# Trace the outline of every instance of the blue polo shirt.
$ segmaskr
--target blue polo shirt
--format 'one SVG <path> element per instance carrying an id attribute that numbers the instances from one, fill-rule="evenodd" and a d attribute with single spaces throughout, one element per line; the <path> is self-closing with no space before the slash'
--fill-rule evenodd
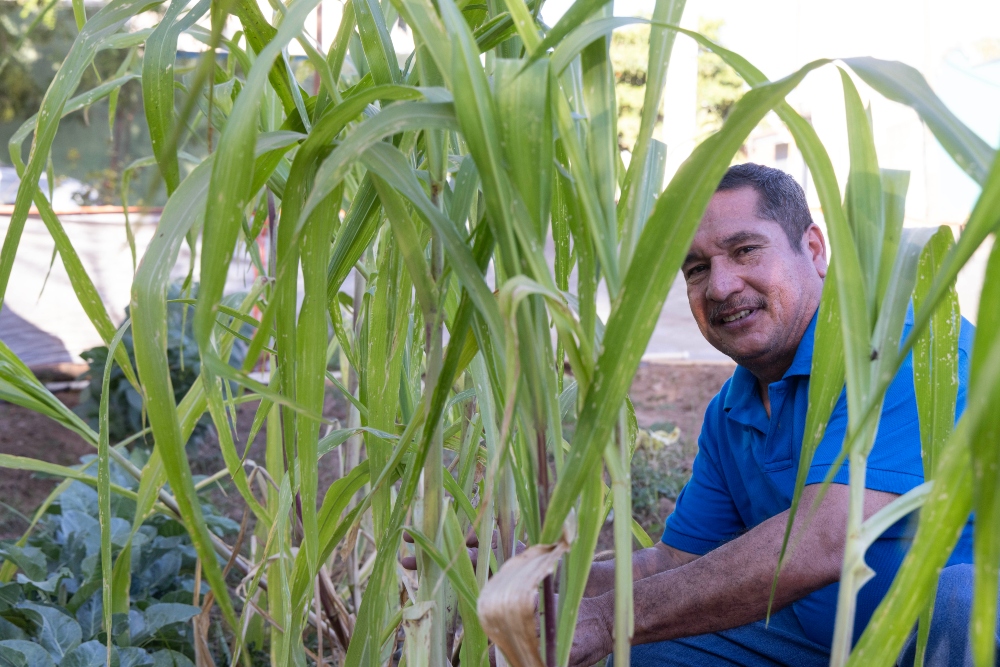
<path id="1" fill-rule="evenodd" d="M 707 408 L 691 479 L 680 494 L 674 512 L 668 517 L 662 542 L 682 551 L 702 555 L 791 507 L 808 405 L 808 395 L 816 319 L 814 315 L 791 365 L 781 380 L 768 386 L 772 417 L 765 412 L 756 378 L 740 365 Z M 874 446 L 869 457 L 866 479 L 867 488 L 901 495 L 923 482 L 918 415 L 914 391 L 911 354 L 888 389 Z M 866 552 L 866 562 L 877 574 L 859 592 L 855 629 L 856 641 L 888 588 L 915 534 L 915 513 L 892 526 Z M 809 639 L 827 647 L 832 641 L 839 583 L 821 589 L 791 604 Z M 822 483 L 841 450 L 847 426 L 847 404 L 845 391 L 840 396 L 808 472 L 806 484 Z M 959 343 L 959 385 L 956 409 L 958 416 L 964 410 L 974 327 L 963 317 Z M 970 518 L 948 564 L 972 563 L 972 523 Z M 834 483 L 849 484 L 848 463 L 844 463 L 833 478 Z M 904 338 L 913 324 L 911 312 L 905 321 Z"/>

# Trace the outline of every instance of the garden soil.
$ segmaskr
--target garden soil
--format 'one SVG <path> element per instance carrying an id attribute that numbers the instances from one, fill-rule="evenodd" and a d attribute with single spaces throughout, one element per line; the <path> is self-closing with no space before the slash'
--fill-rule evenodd
<path id="1" fill-rule="evenodd" d="M 684 464 L 689 467 L 697 450 L 697 438 L 707 404 L 732 373 L 734 366 L 726 364 L 642 364 L 630 391 L 640 428 L 675 426 L 679 428 Z M 72 465 L 95 451 L 79 437 L 43 416 L 12 404 L 0 402 L 0 453 L 41 459 L 61 465 Z M 28 472 L 2 469 L 0 473 L 0 539 L 16 538 L 27 527 L 26 520 L 59 481 Z M 194 474 L 209 475 L 225 467 L 214 436 L 188 450 Z M 213 503 L 224 513 L 238 522 L 242 517 L 243 501 L 233 489 L 217 486 L 211 495 Z M 254 417 L 257 403 L 245 403 L 238 407 L 237 432 L 241 439 L 237 446 L 241 452 Z M 326 456 L 320 467 L 319 476 L 321 494 L 336 478 L 339 451 L 335 451 Z M 337 391 L 329 391 L 324 413 L 329 418 L 346 420 L 347 404 Z M 264 434 L 260 433 L 252 445 L 248 458 L 264 462 Z M 62 392 L 56 396 L 72 408 L 79 398 L 77 392 Z M 660 503 L 664 517 L 674 507 L 671 499 L 663 498 Z"/>

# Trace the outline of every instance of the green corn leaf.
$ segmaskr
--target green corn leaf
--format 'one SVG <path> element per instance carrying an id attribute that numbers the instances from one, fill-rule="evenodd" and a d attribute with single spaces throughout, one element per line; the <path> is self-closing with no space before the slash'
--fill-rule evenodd
<path id="1" fill-rule="evenodd" d="M 117 114 L 117 106 L 120 89 L 115 89 L 109 95 L 108 115 L 109 131 L 109 136 L 113 141 L 114 135 L 114 127 Z M 137 47 L 133 46 L 119 66 L 114 76 L 117 78 L 127 73 L 130 68 L 135 57 Z"/>
<path id="2" fill-rule="evenodd" d="M 862 57 L 843 59 L 845 63 L 866 83 L 883 95 L 892 100 L 912 107 L 920 116 L 945 150 L 965 172 L 978 183 L 984 184 L 995 156 L 995 151 L 952 113 L 932 90 L 923 76 L 914 68 L 901 62 Z"/>
<path id="3" fill-rule="evenodd" d="M 471 562 L 467 556 L 464 535 L 453 509 L 449 507 L 445 512 L 444 531 L 444 548 L 451 566 L 447 570 L 450 579 L 457 588 L 467 589 L 475 593 L 477 597 L 479 588 Z M 464 634 L 461 655 L 462 664 L 484 667 L 490 664 L 487 637 L 480 624 L 476 604 L 469 604 L 469 600 L 460 596 L 460 611 Z"/>
<path id="4" fill-rule="evenodd" d="M 653 10 L 649 41 L 648 69 L 639 129 L 619 201 L 623 245 L 620 260 L 623 271 L 627 271 L 629 261 L 648 214 L 647 202 L 659 194 L 663 179 L 662 172 L 649 168 L 649 164 L 656 164 L 665 160 L 665 146 L 651 137 L 659 113 L 669 64 L 676 33 L 662 25 L 680 23 L 687 0 L 657 0 Z"/>
<path id="5" fill-rule="evenodd" d="M 353 435 L 365 432 L 370 432 L 382 439 L 389 440 L 398 440 L 400 436 L 369 427 L 358 427 L 356 428 L 339 429 L 330 432 L 323 436 L 318 443 L 318 456 L 320 458 L 345 442 Z"/>
<path id="6" fill-rule="evenodd" d="M 193 486 L 190 468 L 184 450 L 184 443 L 166 361 L 162 346 L 165 341 L 166 311 L 164 285 L 187 232 L 198 225 L 203 218 L 213 160 L 209 158 L 200 164 L 182 183 L 163 211 L 158 228 L 161 233 L 156 235 L 148 247 L 133 284 L 132 316 L 136 363 L 146 393 L 148 417 L 167 477 L 176 499 L 179 510 L 202 562 L 206 579 L 214 592 L 227 622 L 236 628 L 236 620 L 230 601 Z"/>
<path id="7" fill-rule="evenodd" d="M 645 20 L 633 17 L 605 17 L 594 19 L 585 23 L 566 36 L 553 51 L 550 60 L 553 72 L 560 76 L 564 71 L 580 54 L 583 49 L 600 37 L 610 37 L 611 33 L 618 28 L 639 23 L 649 23 Z M 525 65 L 526 69 L 531 65 Z"/>
<path id="8" fill-rule="evenodd" d="M 497 60 L 495 64 L 494 85 L 497 100 L 500 138 L 512 180 L 527 208 L 536 229 L 537 238 L 543 238 L 549 217 L 551 196 L 553 155 L 552 122 L 548 96 L 549 90 L 547 63 L 543 60 L 521 70 L 520 61 Z M 523 5 L 522 0 L 511 0 Z"/>
<path id="9" fill-rule="evenodd" d="M 515 239 L 514 225 L 519 213 L 527 214 L 522 204 L 515 206 L 513 189 L 504 170 L 495 100 L 480 62 L 479 50 L 462 15 L 452 0 L 445 0 L 439 4 L 443 21 L 452 39 L 451 72 L 451 89 L 455 97 L 455 110 L 459 125 L 481 177 L 488 212 L 487 218 L 504 262 L 503 270 L 513 274 L 520 255 Z M 524 220 L 524 227 L 530 226 L 530 220 Z"/>
<path id="10" fill-rule="evenodd" d="M 773 604 L 779 574 L 788 556 L 789 542 L 794 518 L 798 510 L 806 479 L 816 450 L 824 435 L 830 417 L 843 389 L 845 372 L 841 325 L 836 281 L 829 273 L 825 280 L 814 337 L 814 350 L 828 350 L 828 354 L 814 354 L 811 366 L 806 421 L 796 476 L 796 481 L 778 563 L 772 583 L 769 605 Z"/>
<path id="11" fill-rule="evenodd" d="M 301 28 L 306 16 L 319 0 L 297 0 L 290 9 L 275 36 L 259 54 L 228 119 L 212 163 L 212 192 L 216 195 L 207 199 L 205 217 L 213 222 L 204 228 L 199 302 L 194 315 L 194 330 L 202 355 L 211 354 L 209 336 L 214 324 L 213 310 L 221 297 L 228 263 L 235 247 L 244 208 L 253 194 L 249 189 L 252 177 L 253 155 L 257 132 L 256 122 L 263 92 L 272 65 L 286 45 Z"/>
<path id="12" fill-rule="evenodd" d="M 934 315 L 930 326 L 915 342 L 913 352 L 913 364 L 914 384 L 920 420 L 922 453 L 925 480 L 933 479 L 937 455 L 953 429 L 955 417 L 955 399 L 958 388 L 957 360 L 953 352 L 957 347 L 961 319 L 957 294 L 953 287 Z M 954 239 L 950 228 L 942 226 L 924 249 L 920 261 L 913 297 L 913 308 L 919 310 L 942 261 L 954 245 Z"/>
<path id="13" fill-rule="evenodd" d="M 341 21 L 337 34 L 334 40 L 332 48 L 329 49 L 327 57 L 331 75 L 335 82 L 339 82 L 347 51 L 348 41 L 356 24 L 356 14 L 354 8 L 353 0 L 347 0 L 344 5 Z"/>
<path id="14" fill-rule="evenodd" d="M 99 412 L 100 434 L 98 452 L 98 471 L 97 482 L 100 531 L 100 543 L 104 628 L 111 628 L 113 607 L 112 569 L 110 473 L 108 404 L 110 393 L 110 380 L 114 354 L 131 324 L 126 320 L 115 335 L 109 346 L 108 361 L 105 366 Z M 107 631 L 107 660 L 110 665 L 112 650 L 112 633 Z"/>
<path id="15" fill-rule="evenodd" d="M 333 152 L 318 169 L 313 186 L 302 212 L 300 220 L 310 214 L 344 177 L 352 165 L 367 149 L 385 137 L 410 129 L 437 127 L 444 129 L 455 129 L 454 107 L 447 103 L 419 102 L 406 102 L 390 106 L 362 124 L 343 142 Z"/>
<path id="16" fill-rule="evenodd" d="M 605 520 L 602 472 L 599 466 L 595 466 L 590 473 L 589 478 L 583 489 L 577 514 L 578 521 L 577 538 L 564 560 L 562 572 L 565 578 L 560 584 L 560 596 L 559 615 L 557 621 L 557 651 L 558 663 L 563 666 L 567 665 L 580 605 L 589 575 L 601 527 Z"/>
<path id="17" fill-rule="evenodd" d="M 920 423 L 922 456 L 925 480 L 933 480 L 936 461 L 953 428 L 955 416 L 955 403 L 958 386 L 957 361 L 953 352 L 957 347 L 961 319 L 956 291 L 952 289 L 934 315 L 929 327 L 915 342 L 913 348 L 913 376 Z M 942 226 L 927 245 L 921 255 L 916 284 L 913 294 L 913 308 L 919 309 L 944 258 L 955 244 L 950 228 Z M 919 617 L 915 665 L 923 665 L 933 612 L 934 600 Z"/>
<path id="18" fill-rule="evenodd" d="M 450 50 L 448 46 L 448 36 L 437 9 L 430 0 L 392 0 L 393 6 L 408 25 L 414 29 L 415 34 L 419 35 L 421 45 L 433 59 L 440 73 L 447 81 L 450 76 Z"/>
<path id="19" fill-rule="evenodd" d="M 436 303 L 436 290 L 421 245 L 417 230 L 399 195 L 381 178 L 373 175 L 372 180 L 391 226 L 406 265 L 415 290 L 417 299 L 424 311 L 426 318 Z"/>
<path id="20" fill-rule="evenodd" d="M 304 298 L 300 309 L 298 325 L 299 355 L 296 361 L 296 400 L 316 414 L 322 414 L 324 408 L 327 334 L 326 303 L 326 274 L 329 258 L 329 243 L 341 198 L 341 190 L 337 188 L 328 200 L 328 205 L 309 217 L 302 234 L 302 270 L 304 282 Z M 304 544 L 311 572 L 315 572 L 319 565 L 318 527 L 316 513 L 318 477 L 317 473 L 319 422 L 300 412 L 296 417 L 297 457 L 300 462 L 300 488 L 304 537 Z"/>
<path id="21" fill-rule="evenodd" d="M 841 69 L 847 116 L 851 167 L 846 188 L 845 207 L 857 249 L 865 288 L 864 294 L 868 304 L 869 318 L 872 322 L 877 311 L 876 291 L 879 279 L 885 223 L 882 199 L 881 180 L 875 151 L 873 131 L 857 90 L 849 76 Z"/>
<path id="22" fill-rule="evenodd" d="M 478 598 L 478 590 L 476 590 L 474 576 L 470 578 L 463 577 L 459 571 L 459 561 L 463 561 L 471 572 L 472 567 L 462 539 L 462 548 L 446 555 L 440 551 L 432 540 L 416 527 L 409 526 L 407 530 L 413 538 L 415 543 L 433 559 L 438 566 L 452 582 L 462 603 L 475 609 Z"/>
<path id="23" fill-rule="evenodd" d="M 354 0 L 353 5 L 360 35 L 366 58 L 372 73 L 373 81 L 377 84 L 394 84 L 400 82 L 400 73 L 394 46 L 391 40 L 380 5 L 376 0 Z"/>
<path id="24" fill-rule="evenodd" d="M 885 227 L 883 237 L 878 283 L 876 293 L 876 303 L 882 306 L 891 276 L 892 267 L 899 247 L 901 233 L 905 215 L 905 198 L 909 183 L 910 174 L 906 171 L 882 169 L 881 174 Z"/>
<path id="25" fill-rule="evenodd" d="M 389 144 L 379 142 L 369 147 L 362 156 L 365 165 L 384 179 L 412 203 L 440 236 L 452 266 L 473 302 L 486 321 L 494 340 L 503 341 L 503 328 L 495 299 L 485 282 L 475 258 L 454 226 L 432 203 L 423 191 L 401 153 Z"/>
<path id="26" fill-rule="evenodd" d="M 902 646 L 920 615 L 934 598 L 938 575 L 960 534 L 959 528 L 966 520 L 972 508 L 972 479 L 969 449 L 971 424 L 979 418 L 968 410 L 942 451 L 936 473 L 935 488 L 921 510 L 919 527 L 913 543 L 888 592 L 877 609 L 850 656 L 849 665 L 885 664 L 896 660 Z M 973 390 L 979 387 L 970 386 L 970 398 L 974 396 Z M 1000 368 L 991 374 L 1000 377 Z"/>
<path id="27" fill-rule="evenodd" d="M 983 530 L 987 526 L 993 526 L 1000 516 L 1000 495 L 997 491 L 999 457 L 994 444 L 1000 431 L 1000 419 L 995 408 L 1000 391 L 995 385 L 991 392 L 981 397 L 993 408 L 985 410 L 970 440 L 974 478 L 973 508 L 976 522 L 973 550 L 975 569 L 972 616 L 970 620 L 970 638 L 976 665 L 990 665 L 995 659 L 995 643 L 984 624 L 992 623 L 995 628 L 997 614 L 996 594 L 990 600 L 990 590 L 997 590 L 1000 559 L 1000 538 L 995 531 Z M 1000 278 L 1000 250 L 994 245 L 986 269 L 978 314 L 975 344 L 973 351 L 968 399 L 971 404 L 976 386 L 972 382 L 985 375 L 993 363 L 987 356 L 992 348 L 986 346 L 1000 332 L 1000 320 L 993 305 L 999 296 L 997 282 Z M 958 318 L 953 286 L 931 321 L 931 335 L 937 335 L 940 329 L 949 358 L 955 352 L 955 340 L 948 340 L 953 328 L 959 325 L 951 320 Z M 947 405 L 954 406 L 954 394 L 946 379 L 942 377 L 940 401 L 946 402 L 941 419 L 947 418 Z M 941 244 L 950 239 L 951 232 L 945 228 L 947 235 Z"/>
<path id="28" fill-rule="evenodd" d="M 85 441 L 96 447 L 99 437 L 81 418 L 44 387 L 31 371 L 4 343 L 0 340 L 0 399 L 25 407 L 48 417 L 82 437 Z"/>
<path id="29" fill-rule="evenodd" d="M 839 460 L 833 465 L 825 480 L 821 495 L 844 459 L 850 458 L 851 494 L 849 509 L 849 530 L 841 579 L 832 659 L 843 665 L 849 652 L 853 634 L 856 594 L 873 574 L 864 561 L 864 553 L 869 545 L 863 541 L 863 507 L 867 458 L 874 443 L 878 423 L 868 415 L 881 413 L 884 394 L 869 397 L 876 408 L 856 423 L 855 428 L 845 439 Z M 891 357 L 891 352 L 898 348 L 906 312 L 915 281 L 919 257 L 933 229 L 904 229 L 881 312 L 872 337 L 872 377 L 876 379 L 886 366 L 893 366 L 882 357 Z M 878 351 L 889 351 L 885 355 Z"/>
<path id="30" fill-rule="evenodd" d="M 261 54 L 266 46 L 277 36 L 277 30 L 269 24 L 255 1 L 251 0 L 234 0 L 232 8 L 233 12 L 240 21 L 248 43 L 256 54 Z M 268 78 L 274 92 L 278 97 L 286 113 L 298 115 L 293 97 L 292 87 L 299 85 L 290 79 L 284 63 L 275 63 L 269 66 Z"/>
<path id="31" fill-rule="evenodd" d="M 62 259 L 72 286 L 83 309 L 105 342 L 109 343 L 115 334 L 115 329 L 92 280 L 85 269 L 49 202 L 37 188 L 33 196 L 40 215 L 55 243 L 55 249 Z M 137 76 L 127 75 L 111 80 L 67 101 L 61 111 L 62 117 L 93 103 L 116 90 Z M 37 135 L 32 149 L 33 155 L 39 132 L 38 114 L 26 121 L 10 138 L 9 147 L 12 162 L 22 179 L 26 178 L 28 171 L 21 159 L 21 145 L 29 133 L 34 130 Z M 116 354 L 116 359 L 133 387 L 139 386 L 134 371 L 123 347 Z M 13 218 L 4 247 L 10 239 L 10 230 L 14 228 Z M 0 257 L 0 274 L 2 274 L 4 260 Z M 10 252 L 16 253 L 16 245 Z"/>
<path id="32" fill-rule="evenodd" d="M 380 217 L 381 207 L 371 178 L 366 174 L 359 187 L 334 245 L 328 270 L 327 295 L 332 318 L 334 309 L 339 310 L 338 294 L 341 286 L 375 235 L 381 223 Z M 350 350 L 345 347 L 345 353 Z"/>
<path id="33" fill-rule="evenodd" d="M 31 458 L 4 454 L 0 454 L 0 468 L 29 471 L 75 480 L 96 488 L 98 484 L 98 478 L 68 467 L 37 460 Z M 115 484 L 111 483 L 108 488 L 114 493 L 134 501 L 138 498 L 135 492 Z"/>
<path id="34" fill-rule="evenodd" d="M 539 35 L 539 30 L 534 18 L 523 0 L 505 0 L 504 4 L 507 8 L 511 19 L 517 32 L 525 46 L 529 55 L 533 55 L 543 39 Z"/>
<path id="35" fill-rule="evenodd" d="M 176 189 L 180 181 L 179 165 L 176 153 L 168 153 L 168 146 L 177 144 L 172 140 L 176 131 L 174 106 L 175 82 L 174 66 L 179 35 L 205 13 L 209 7 L 209 0 L 202 0 L 185 15 L 183 19 L 178 20 L 188 3 L 184 0 L 172 0 L 164 16 L 145 42 L 142 69 L 142 84 L 143 104 L 153 152 L 166 186 L 168 195 Z"/>
<path id="36" fill-rule="evenodd" d="M 616 295 L 620 283 L 617 247 L 618 241 L 615 200 L 616 174 L 619 159 L 615 76 L 609 53 L 610 39 L 601 37 L 586 47 L 580 55 L 583 90 L 582 99 L 588 115 L 587 140 L 587 153 L 592 181 L 583 183 L 583 187 L 594 190 L 599 211 L 594 221 L 601 227 L 594 239 L 608 246 L 602 255 L 602 271 L 607 278 L 609 292 L 612 297 Z M 611 5 L 604 5 L 603 13 L 610 15 Z M 570 134 L 560 124 L 560 132 L 566 135 Z"/>
<path id="37" fill-rule="evenodd" d="M 476 43 L 481 52 L 485 53 L 495 48 L 512 37 L 516 36 L 517 32 L 513 20 L 508 12 L 502 12 L 480 25 L 474 32 Z"/>
<path id="38" fill-rule="evenodd" d="M 966 410 L 935 462 L 934 478 L 935 488 L 921 512 L 919 527 L 913 544 L 890 589 L 855 648 L 850 664 L 871 664 L 870 660 L 893 660 L 917 619 L 934 598 L 937 576 L 960 533 L 960 529 L 974 508 L 973 443 L 981 429 L 991 429 L 995 410 L 991 409 L 1000 377 L 1000 364 L 995 357 L 1000 351 L 992 316 L 987 314 L 991 301 L 984 299 L 975 342 Z M 985 589 L 974 597 L 974 614 L 987 616 L 996 603 L 985 600 L 989 594 Z M 987 267 L 987 278 L 994 278 L 1000 266 L 1000 254 L 994 249 Z M 986 281 L 983 297 L 995 300 L 994 281 Z M 980 553 L 976 553 L 977 567 L 988 580 L 992 565 L 979 564 Z M 931 293 L 949 273 L 942 268 L 932 284 Z M 985 189 L 973 213 L 974 218 L 991 190 Z M 991 178 L 999 171 L 995 162 Z M 981 543 L 977 547 L 985 550 L 991 548 Z M 977 642 L 978 651 L 987 651 Z M 925 311 L 933 306 L 924 305 Z M 977 584 L 986 582 L 979 578 Z M 977 510 L 977 521 L 981 520 Z"/>
<path id="39" fill-rule="evenodd" d="M 548 50 L 561 43 L 564 38 L 602 8 L 608 5 L 607 0 L 576 0 L 554 26 L 546 34 L 544 39 L 532 52 L 529 62 L 545 55 Z"/>

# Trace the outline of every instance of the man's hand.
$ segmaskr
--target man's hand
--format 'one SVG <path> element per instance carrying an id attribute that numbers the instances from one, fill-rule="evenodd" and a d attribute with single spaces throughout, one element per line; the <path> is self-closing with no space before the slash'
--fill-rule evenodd
<path id="1" fill-rule="evenodd" d="M 470 531 L 466 539 L 466 544 L 468 552 L 474 568 L 476 567 L 478 556 L 478 538 L 475 532 Z M 415 556 L 405 556 L 400 559 L 400 563 L 405 570 L 417 571 L 417 562 Z M 403 531 L 403 541 L 410 544 L 414 543 L 413 537 L 408 532 Z M 496 544 L 496 532 L 494 532 L 493 544 L 494 548 Z"/>
<path id="2" fill-rule="evenodd" d="M 584 598 L 580 606 L 569 662 L 570 667 L 591 667 L 611 653 L 614 647 L 612 632 L 614 612 L 614 599 L 610 593 L 596 597 Z"/>
<path id="3" fill-rule="evenodd" d="M 470 530 L 466 540 L 466 545 L 468 553 L 474 569 L 476 568 L 478 562 L 479 544 L 478 537 L 475 532 Z M 416 556 L 406 556 L 400 559 L 400 563 L 404 569 L 414 571 L 417 569 Z M 492 537 L 491 546 L 493 549 L 497 549 L 498 539 L 498 531 L 494 530 Z M 515 548 L 515 553 L 519 554 L 527 548 L 524 543 L 517 541 Z M 403 541 L 413 545 L 414 541 L 409 532 L 403 531 Z"/>

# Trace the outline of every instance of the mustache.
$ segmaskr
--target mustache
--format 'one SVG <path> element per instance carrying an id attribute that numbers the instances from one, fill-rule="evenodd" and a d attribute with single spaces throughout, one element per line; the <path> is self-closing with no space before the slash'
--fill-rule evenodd
<path id="1" fill-rule="evenodd" d="M 766 302 L 762 296 L 740 296 L 731 298 L 722 303 L 715 306 L 710 313 L 710 320 L 713 322 L 718 322 L 724 313 L 743 310 L 745 309 L 756 310 L 766 308 Z"/>

